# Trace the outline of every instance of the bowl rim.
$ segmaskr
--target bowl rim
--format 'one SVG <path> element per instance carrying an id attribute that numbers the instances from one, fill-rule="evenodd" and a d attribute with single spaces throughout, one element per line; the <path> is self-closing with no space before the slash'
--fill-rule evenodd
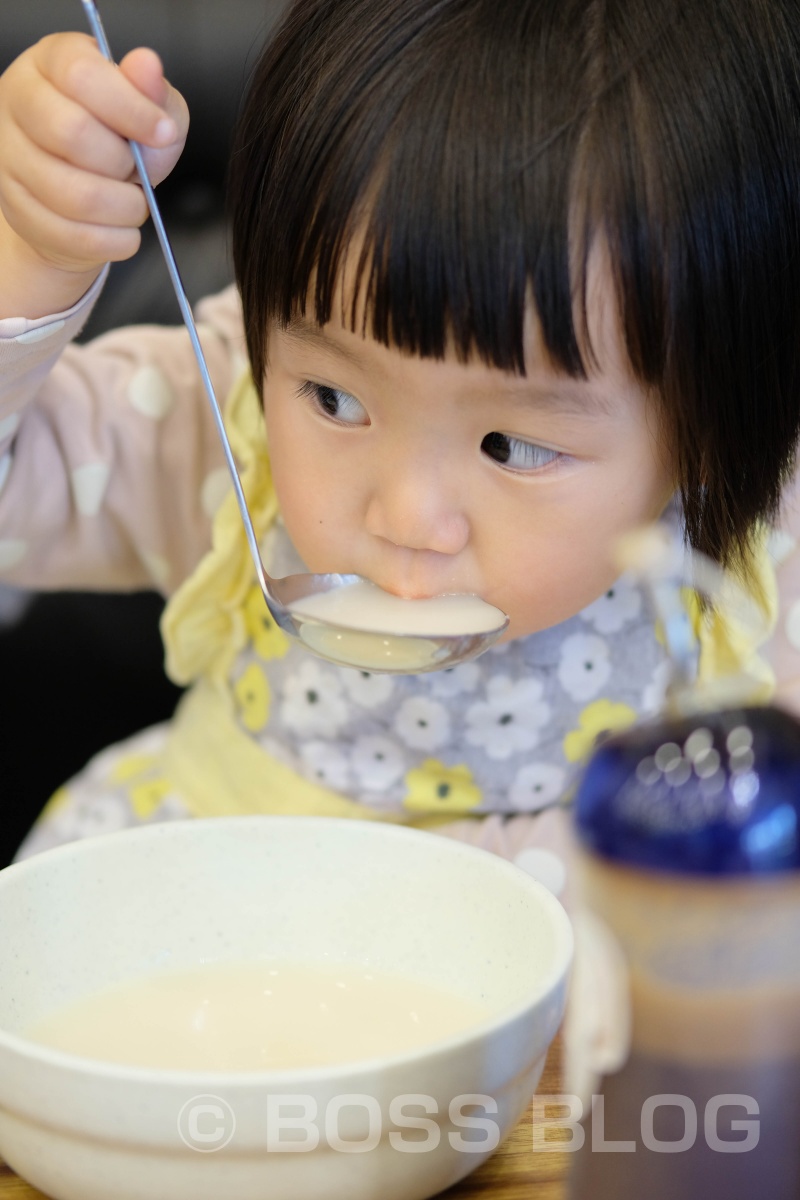
<path id="1" fill-rule="evenodd" d="M 544 908 L 554 934 L 553 961 L 536 989 L 529 992 L 523 1001 L 514 1001 L 458 1033 L 406 1052 L 372 1057 L 319 1067 L 273 1068 L 233 1071 L 145 1067 L 90 1058 L 48 1047 L 0 1026 L 0 1048 L 47 1066 L 113 1082 L 169 1086 L 204 1085 L 240 1089 L 284 1088 L 289 1082 L 322 1084 L 369 1072 L 386 1071 L 436 1056 L 453 1053 L 496 1034 L 542 1004 L 562 986 L 564 993 L 574 953 L 574 933 L 568 914 L 552 892 L 517 865 L 488 850 L 443 837 L 437 843 L 451 853 L 477 861 L 491 860 L 493 869 L 510 876 Z M 192 836 L 211 837 L 213 832 L 204 828 L 212 823 L 239 830 L 244 826 L 283 825 L 342 829 L 346 824 L 372 830 L 376 836 L 427 841 L 430 831 L 387 822 L 353 818 L 261 814 L 204 818 L 140 826 L 77 840 L 42 852 L 0 870 L 0 898 L 11 877 L 42 870 L 42 862 L 94 854 L 119 839 L 149 841 L 156 837 L 184 836 L 191 829 Z"/>

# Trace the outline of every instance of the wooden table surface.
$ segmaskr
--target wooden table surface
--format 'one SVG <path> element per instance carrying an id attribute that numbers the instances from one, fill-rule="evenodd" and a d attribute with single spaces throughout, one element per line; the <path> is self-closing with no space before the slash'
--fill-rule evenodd
<path id="1" fill-rule="evenodd" d="M 494 1200 L 566 1200 L 565 1180 L 568 1163 L 568 1153 L 556 1151 L 534 1153 L 532 1149 L 532 1117 L 529 1109 L 516 1128 L 488 1162 L 461 1183 L 440 1194 L 439 1200 L 477 1200 L 490 1197 Z M 0 1158 L 0 1200 L 43 1200 L 44 1194 L 25 1183 Z M 560 1043 L 558 1038 L 551 1048 L 540 1085 L 539 1092 L 552 1095 L 560 1092 Z"/>

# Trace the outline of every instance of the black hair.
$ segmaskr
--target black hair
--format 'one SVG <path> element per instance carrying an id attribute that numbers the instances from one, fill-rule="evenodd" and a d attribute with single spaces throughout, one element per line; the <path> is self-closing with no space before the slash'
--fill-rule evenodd
<path id="1" fill-rule="evenodd" d="M 442 357 L 448 346 L 503 369 L 524 374 L 523 332 L 526 303 L 532 297 L 553 363 L 573 377 L 585 377 L 593 355 L 586 333 L 587 260 L 597 234 L 608 245 L 625 341 L 634 375 L 655 395 L 672 451 L 689 542 L 719 562 L 746 571 L 755 530 L 777 512 L 781 490 L 792 469 L 800 419 L 800 6 L 796 0 L 309 0 L 295 0 L 256 68 L 236 133 L 230 179 L 234 257 L 254 378 L 264 377 L 268 325 L 307 310 L 321 324 L 330 318 L 345 255 L 357 245 L 368 332 L 381 341 L 424 356 Z"/>

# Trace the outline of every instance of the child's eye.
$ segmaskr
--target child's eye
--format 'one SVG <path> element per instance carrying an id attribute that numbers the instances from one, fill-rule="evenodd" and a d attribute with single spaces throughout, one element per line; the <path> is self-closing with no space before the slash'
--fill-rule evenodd
<path id="1" fill-rule="evenodd" d="M 482 440 L 481 449 L 491 459 L 511 469 L 519 471 L 532 471 L 541 468 L 562 457 L 558 451 L 547 449 L 536 444 L 493 431 Z"/>
<path id="2" fill-rule="evenodd" d="M 344 391 L 309 381 L 305 383 L 300 390 L 302 394 L 308 396 L 322 413 L 344 424 L 363 425 L 369 425 L 369 418 L 363 406 L 355 397 Z"/>

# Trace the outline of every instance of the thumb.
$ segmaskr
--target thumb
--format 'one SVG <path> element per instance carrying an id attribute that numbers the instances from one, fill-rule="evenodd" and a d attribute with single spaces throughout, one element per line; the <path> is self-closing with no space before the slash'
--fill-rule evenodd
<path id="1" fill-rule="evenodd" d="M 159 57 L 155 52 L 147 48 L 137 48 L 129 53 L 120 61 L 119 68 L 129 81 L 152 101 L 162 107 L 166 105 L 170 88 L 164 75 L 163 66 Z"/>
<path id="2" fill-rule="evenodd" d="M 189 123 L 189 114 L 187 105 L 181 93 L 171 86 L 165 77 L 160 57 L 153 51 L 146 48 L 137 48 L 125 56 L 119 64 L 120 69 L 126 77 L 135 87 L 163 109 L 174 120 L 178 133 L 177 141 L 182 146 L 187 134 Z"/>
<path id="3" fill-rule="evenodd" d="M 155 185 L 163 180 L 172 170 L 182 151 L 188 130 L 189 118 L 188 108 L 181 94 L 169 84 L 164 75 L 161 60 L 155 52 L 146 48 L 137 48 L 126 55 L 119 64 L 119 68 L 136 88 L 161 107 L 174 122 L 178 135 L 170 145 L 156 149 L 146 146 L 142 147 L 145 162 L 151 182 Z"/>

